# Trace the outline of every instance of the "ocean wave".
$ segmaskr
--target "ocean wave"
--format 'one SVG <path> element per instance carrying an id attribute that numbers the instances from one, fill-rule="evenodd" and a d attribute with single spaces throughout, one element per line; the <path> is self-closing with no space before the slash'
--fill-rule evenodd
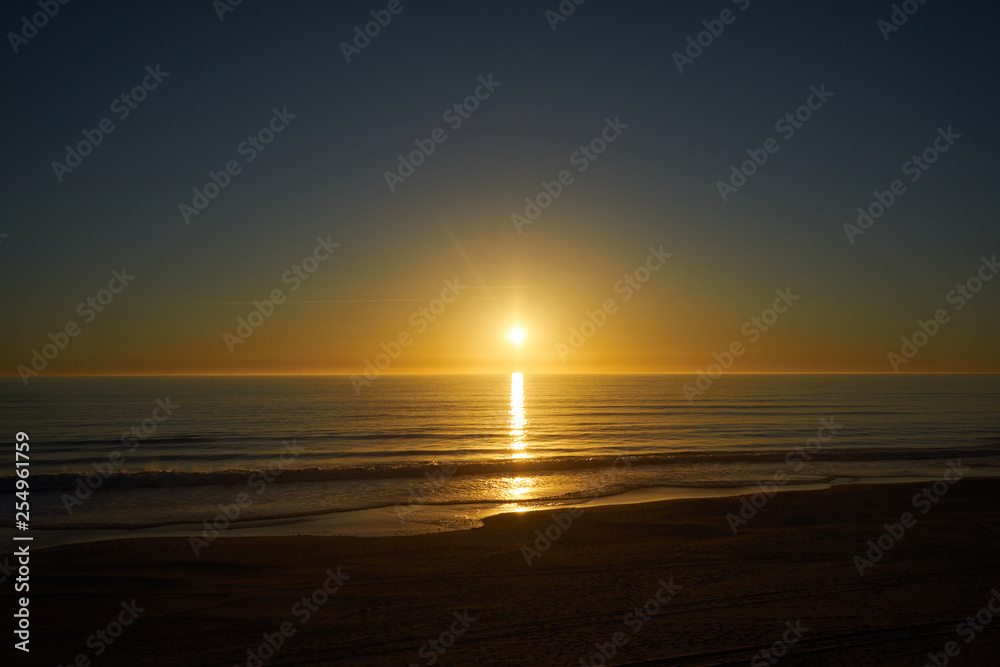
<path id="1" fill-rule="evenodd" d="M 627 455 L 555 456 L 526 459 L 507 459 L 455 461 L 445 455 L 422 464 L 404 463 L 379 463 L 362 466 L 335 466 L 287 467 L 273 477 L 275 483 L 300 483 L 333 481 L 418 478 L 443 465 L 455 467 L 448 474 L 458 475 L 526 474 L 608 468 L 621 458 L 626 458 L 632 468 L 693 464 L 732 463 L 773 463 L 784 466 L 789 449 L 737 450 L 685 451 L 651 454 Z M 235 467 L 214 471 L 155 470 L 132 472 L 114 472 L 104 477 L 101 488 L 163 488 L 246 484 L 249 476 L 267 471 L 262 467 Z M 911 460 L 928 461 L 956 458 L 971 459 L 1000 456 L 1000 442 L 986 446 L 935 448 L 826 448 L 811 455 L 811 462 L 858 462 Z M 30 475 L 32 491 L 68 490 L 75 487 L 81 477 L 100 475 L 92 470 L 85 472 L 39 473 Z M 11 493 L 15 490 L 16 475 L 0 476 L 0 493 Z M 431 452 L 419 451 L 426 456 L 433 456 Z"/>

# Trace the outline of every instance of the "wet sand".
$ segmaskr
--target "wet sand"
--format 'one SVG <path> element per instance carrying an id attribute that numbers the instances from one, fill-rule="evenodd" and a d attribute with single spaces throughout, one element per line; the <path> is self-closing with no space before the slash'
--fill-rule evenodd
<path id="1" fill-rule="evenodd" d="M 956 634 L 957 624 L 984 608 L 1000 585 L 1000 525 L 997 508 L 1000 480 L 969 480 L 952 485 L 925 515 L 912 497 L 930 484 L 859 486 L 776 494 L 734 536 L 725 515 L 739 511 L 739 498 L 705 498 L 587 509 L 574 518 L 561 510 L 492 516 L 481 529 L 427 535 L 375 538 L 329 537 L 222 538 L 195 558 L 187 540 L 162 538 L 79 544 L 36 551 L 32 557 L 32 664 L 71 665 L 80 653 L 97 665 L 562 665 L 599 664 L 684 665 L 771 664 L 760 652 L 785 638 L 795 644 L 776 647 L 781 665 L 922 665 L 952 641 L 959 652 L 952 664 L 1000 664 L 1000 613 L 988 624 Z M 917 521 L 861 577 L 853 558 L 909 510 Z M 281 646 L 270 658 L 265 635 Z M 546 528 L 555 540 L 535 540 Z M 119 619 L 130 622 L 115 639 Z"/>

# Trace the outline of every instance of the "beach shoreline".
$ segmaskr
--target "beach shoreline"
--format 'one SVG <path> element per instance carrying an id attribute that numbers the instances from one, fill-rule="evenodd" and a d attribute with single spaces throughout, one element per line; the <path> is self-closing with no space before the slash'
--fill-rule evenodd
<path id="1" fill-rule="evenodd" d="M 410 505 L 389 506 L 246 518 L 229 517 L 221 513 L 205 518 L 209 524 L 216 522 L 219 527 L 216 539 L 281 536 L 396 537 L 482 528 L 484 519 L 500 514 L 650 503 L 684 499 L 766 495 L 768 499 L 776 493 L 816 491 L 843 486 L 887 485 L 932 482 L 940 477 L 925 475 L 906 475 L 897 477 L 838 478 L 821 481 L 763 480 L 753 484 L 695 484 L 684 486 L 653 486 L 636 488 L 618 493 L 590 497 L 526 499 L 520 502 L 501 500 L 461 503 L 436 503 L 432 501 Z M 36 550 L 72 544 L 110 540 L 175 538 L 215 532 L 204 523 L 177 521 L 154 526 L 118 527 L 73 526 L 65 528 L 35 528 L 34 546 Z M 1000 479 L 1000 469 L 974 468 L 963 473 L 967 478 Z M 2 528 L 0 539 L 16 534 L 12 528 Z"/>
<path id="2" fill-rule="evenodd" d="M 788 651 L 782 664 L 919 664 L 954 640 L 968 664 L 980 664 L 1000 646 L 1000 630 L 988 625 L 967 645 L 955 626 L 985 605 L 1000 582 L 1000 532 L 996 531 L 998 479 L 965 479 L 951 486 L 923 513 L 914 498 L 934 484 L 853 485 L 808 492 L 777 493 L 735 528 L 728 516 L 740 516 L 742 498 L 718 497 L 503 514 L 485 519 L 482 529 L 400 537 L 256 537 L 219 539 L 195 557 L 186 538 L 158 538 L 81 543 L 38 550 L 32 560 L 33 653 L 57 665 L 71 664 L 79 654 L 96 659 L 93 636 L 134 600 L 143 611 L 99 657 L 101 664 L 254 665 L 284 629 L 292 632 L 263 664 L 327 665 L 424 664 L 557 665 L 599 664 L 603 646 L 609 664 L 718 664 L 748 660 L 780 640 L 789 622 L 811 628 Z M 915 520 L 871 566 L 855 561 L 908 511 Z M 628 614 L 650 600 L 667 600 L 654 614 Z M 440 655 L 429 642 L 442 637 L 455 643 Z M 296 604 L 327 598 L 314 612 Z"/>

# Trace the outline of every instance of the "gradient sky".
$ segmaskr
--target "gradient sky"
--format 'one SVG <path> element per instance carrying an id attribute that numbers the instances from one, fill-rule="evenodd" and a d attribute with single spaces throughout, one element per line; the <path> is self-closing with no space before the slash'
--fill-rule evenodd
<path id="1" fill-rule="evenodd" d="M 1000 280 L 991 282 L 957 313 L 945 296 L 998 251 L 997 9 L 993 4 L 928 2 L 885 41 L 876 23 L 892 13 L 891 2 L 777 3 L 752 0 L 688 3 L 587 1 L 553 31 L 544 13 L 559 2 L 411 2 L 348 64 L 338 45 L 388 3 L 272 2 L 246 0 L 220 21 L 210 0 L 165 3 L 69 3 L 15 54 L 7 39 L 0 60 L 6 87 L 0 266 L 5 295 L 0 370 L 11 376 L 71 320 L 81 331 L 40 374 L 358 372 L 403 331 L 413 338 L 388 372 L 619 372 L 694 372 L 738 340 L 748 345 L 732 371 L 891 371 L 886 356 L 940 307 L 952 318 L 903 371 L 999 371 Z M 901 175 L 901 166 L 949 126 L 962 137 L 852 246 L 842 227 Z M 283 289 L 288 300 L 231 354 L 222 335 L 274 289 Z M 383 173 L 440 126 L 449 138 L 393 193 Z M 715 185 L 770 136 L 781 148 L 725 203 Z M 177 207 L 234 158 L 243 171 L 187 225 Z M 510 217 L 566 168 L 575 180 L 537 220 L 518 233 Z M 51 164 L 108 116 L 116 128 L 60 183 Z M 736 19 L 680 74 L 671 56 L 726 8 Z M 821 84 L 835 94 L 787 141 L 773 125 Z M 561 361 L 557 346 L 609 297 L 619 308 L 579 350 Z M 137 278 L 88 324 L 76 306 L 107 285 L 111 270 L 125 267 Z M 116 118 L 110 104 L 157 65 L 170 74 L 125 120 Z M 583 174 L 570 164 L 570 154 L 600 134 L 607 117 L 629 126 Z M 236 146 L 268 123 L 276 106 L 297 116 L 250 164 Z M 281 275 L 312 252 L 319 236 L 341 245 L 294 293 Z M 441 117 L 491 74 L 502 85 L 455 131 Z M 779 287 L 802 297 L 753 343 L 740 329 L 771 304 Z M 628 302 L 614 286 L 660 246 L 672 256 Z M 423 332 L 409 318 L 455 278 L 469 287 Z M 13 32 L 37 3 L 5 2 L 0 27 Z M 517 323 L 529 333 L 517 359 L 504 334 Z"/>

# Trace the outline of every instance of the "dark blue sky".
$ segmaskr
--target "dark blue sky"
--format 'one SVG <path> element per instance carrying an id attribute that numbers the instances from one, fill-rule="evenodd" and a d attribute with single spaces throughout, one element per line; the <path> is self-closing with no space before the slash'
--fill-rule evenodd
<path id="1" fill-rule="evenodd" d="M 544 14 L 559 2 L 410 2 L 348 65 L 338 45 L 388 3 L 269 2 L 246 0 L 220 22 L 211 2 L 113 3 L 73 1 L 14 54 L 7 39 L 0 59 L 6 90 L 0 265 L 7 309 L 0 333 L 9 373 L 70 318 L 78 302 L 102 287 L 111 268 L 126 266 L 141 277 L 52 367 L 51 373 L 144 370 L 276 370 L 309 366 L 350 371 L 405 323 L 412 304 L 377 299 L 428 299 L 442 279 L 459 271 L 483 285 L 529 285 L 539 291 L 496 295 L 501 308 L 548 313 L 545 351 L 657 243 L 676 253 L 671 276 L 658 281 L 603 348 L 595 341 L 593 364 L 623 351 L 622 363 L 666 370 L 693 369 L 735 336 L 743 320 L 766 305 L 773 289 L 790 285 L 807 294 L 795 321 L 759 355 L 755 369 L 884 370 L 886 351 L 943 302 L 944 294 L 1000 248 L 997 226 L 997 8 L 991 3 L 929 1 L 885 42 L 875 22 L 891 14 L 891 2 L 746 3 L 585 2 L 553 32 Z M 342 250 L 295 299 L 366 301 L 291 314 L 268 331 L 268 341 L 230 356 L 218 338 L 251 301 L 280 283 L 282 272 L 329 233 Z M 914 369 L 1000 369 L 994 346 L 1000 285 L 991 285 Z M 509 217 L 564 168 L 576 147 L 598 135 L 606 117 L 619 117 L 629 128 L 535 223 L 518 234 Z M 901 165 L 950 125 L 962 138 L 868 231 L 849 245 L 842 226 L 901 174 Z M 177 207 L 237 154 L 237 145 L 268 123 L 275 106 L 297 117 L 189 226 Z M 480 74 L 502 84 L 395 193 L 388 190 L 383 174 L 442 122 L 442 111 L 474 92 Z M 71 173 L 58 183 L 50 164 L 112 112 L 109 104 L 157 65 L 170 75 Z M 728 202 L 722 202 L 715 184 L 770 136 L 782 146 Z M 726 8 L 736 19 L 680 74 L 671 56 Z M 774 129 L 775 120 L 804 103 L 812 85 L 835 93 L 787 142 Z M 39 12 L 37 2 L 11 1 L 0 12 L 3 31 L 19 30 L 22 16 Z M 424 365 L 448 364 L 428 346 Z M 323 340 L 323 352 L 302 343 L 306 335 Z"/>

